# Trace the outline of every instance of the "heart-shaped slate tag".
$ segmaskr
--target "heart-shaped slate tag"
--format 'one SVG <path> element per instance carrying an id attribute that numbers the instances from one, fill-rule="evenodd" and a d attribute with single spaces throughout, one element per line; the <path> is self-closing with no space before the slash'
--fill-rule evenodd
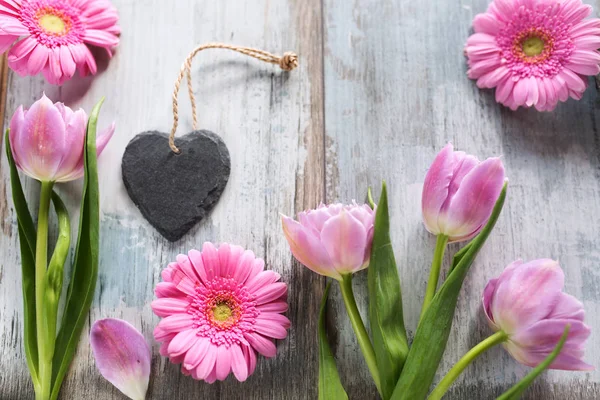
<path id="1" fill-rule="evenodd" d="M 164 237 L 173 242 L 179 239 L 208 214 L 218 201 L 227 183 L 230 173 L 230 159 L 227 147 L 219 136 L 209 131 L 198 130 L 176 139 L 176 146 L 180 149 L 180 153 L 174 153 L 169 146 L 169 138 L 167 134 L 154 131 L 141 133 L 132 139 L 125 150 L 122 162 L 122 178 L 128 193 L 143 215 Z"/>

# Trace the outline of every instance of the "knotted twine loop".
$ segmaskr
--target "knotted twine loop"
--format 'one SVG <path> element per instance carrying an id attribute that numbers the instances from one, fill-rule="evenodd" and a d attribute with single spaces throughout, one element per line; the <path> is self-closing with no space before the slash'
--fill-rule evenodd
<path id="1" fill-rule="evenodd" d="M 178 153 L 181 151 L 175 146 L 174 140 L 179 121 L 178 106 L 178 94 L 184 75 L 186 76 L 189 97 L 191 103 L 193 123 L 193 130 L 197 130 L 197 113 L 196 100 L 193 91 L 191 73 L 191 67 L 193 58 L 202 50 L 214 48 L 227 49 L 235 51 L 268 63 L 279 65 L 280 68 L 285 71 L 290 71 L 298 66 L 298 58 L 296 54 L 292 52 L 285 52 L 282 57 L 262 50 L 219 43 L 207 43 L 196 48 L 191 52 L 185 60 L 175 82 L 175 86 L 172 98 L 173 100 L 173 123 L 169 138 L 169 146 L 173 152 Z"/>

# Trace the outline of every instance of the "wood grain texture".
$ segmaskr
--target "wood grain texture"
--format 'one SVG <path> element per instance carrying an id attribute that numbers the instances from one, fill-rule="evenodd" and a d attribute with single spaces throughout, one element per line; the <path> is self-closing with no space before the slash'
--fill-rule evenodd
<path id="1" fill-rule="evenodd" d="M 19 104 L 31 104 L 44 90 L 51 99 L 89 110 L 100 96 L 108 97 L 100 118 L 101 127 L 116 119 L 116 134 L 99 161 L 102 215 L 99 281 L 89 320 L 107 317 L 124 318 L 140 329 L 153 347 L 153 368 L 148 398 L 161 399 L 223 398 L 286 399 L 316 398 L 316 334 L 319 302 L 323 283 L 317 276 L 295 264 L 280 230 L 280 213 L 291 214 L 322 201 L 324 190 L 321 5 L 318 0 L 295 2 L 284 0 L 267 0 L 236 2 L 217 2 L 206 0 L 178 0 L 176 5 L 160 0 L 113 0 L 120 13 L 123 34 L 117 54 L 96 78 L 77 78 L 60 88 L 46 84 L 41 77 L 22 78 L 11 73 L 7 114 L 12 114 Z M 261 357 L 256 373 L 243 385 L 232 379 L 211 386 L 182 375 L 177 367 L 161 357 L 151 334 L 159 319 L 151 313 L 150 304 L 161 269 L 179 253 L 200 247 L 206 241 L 239 243 L 265 259 L 268 268 L 277 271 L 290 286 L 291 309 L 288 313 L 294 327 L 288 338 L 278 344 L 278 357 L 268 360 Z M 144 219 L 127 196 L 120 175 L 120 161 L 127 142 L 138 133 L 155 129 L 167 132 L 171 126 L 171 91 L 182 61 L 197 44 L 213 40 L 254 47 L 277 53 L 294 50 L 300 56 L 300 67 L 291 73 L 282 73 L 279 68 L 224 50 L 203 51 L 194 62 L 193 73 L 201 127 L 221 134 L 229 149 L 233 166 L 229 183 L 213 213 L 176 244 L 163 239 Z M 22 317 L 15 214 L 5 186 L 9 183 L 6 160 L 2 156 L 2 217 L 4 233 L 0 238 L 0 346 L 4 355 L 0 359 L 0 398 L 11 400 L 33 398 L 21 343 Z M 119 399 L 123 396 L 99 375 L 94 365 L 87 337 L 83 337 L 76 357 L 62 390 L 62 399 Z M 80 183 L 59 186 L 72 215 L 76 222 Z M 181 135 L 191 130 L 190 106 L 184 89 L 180 96 Z M 33 205 L 37 200 L 37 185 L 25 178 L 25 188 Z"/>
<path id="2" fill-rule="evenodd" d="M 518 258 L 527 260 L 545 257 L 559 259 L 566 273 L 566 291 L 584 302 L 592 335 L 588 343 L 586 359 L 593 364 L 600 358 L 599 330 L 600 293 L 598 281 L 600 201 L 598 120 L 600 116 L 598 98 L 593 82 L 581 101 L 561 104 L 554 113 L 539 113 L 534 110 L 510 111 L 496 104 L 491 91 L 481 91 L 465 77 L 466 65 L 462 50 L 474 15 L 487 9 L 488 0 L 439 1 L 435 2 L 404 0 L 325 0 L 325 108 L 328 200 L 363 200 L 368 185 L 378 188 L 382 179 L 387 179 L 392 221 L 392 238 L 401 275 L 407 326 L 411 337 L 416 326 L 434 247 L 434 238 L 425 231 L 420 218 L 420 197 L 424 176 L 437 151 L 450 140 L 458 149 L 483 157 L 502 155 L 510 181 L 508 202 L 497 226 L 475 263 L 463 287 L 447 352 L 438 372 L 438 379 L 470 348 L 491 333 L 481 313 L 481 295 L 487 280 L 498 275 L 506 264 Z M 447 399 L 492 399 L 525 375 L 528 369 L 520 366 L 499 347 L 488 352 L 467 369 L 448 395 Z M 339 298 L 333 302 L 342 327 L 338 340 L 337 355 L 341 360 L 341 375 L 351 398 L 374 398 L 375 394 Z M 600 373 L 552 372 L 544 375 L 523 398 L 529 399 L 600 399 Z M 366 277 L 364 273 L 355 284 L 366 316 Z M 451 254 L 459 247 L 451 246 Z"/>
<path id="3" fill-rule="evenodd" d="M 24 78 L 9 73 L 5 125 L 19 104 L 31 104 L 44 91 L 54 100 L 90 110 L 100 96 L 108 97 L 101 115 L 101 127 L 116 119 L 117 132 L 100 160 L 102 218 L 100 276 L 89 322 L 106 317 L 124 318 L 139 328 L 153 346 L 153 368 L 148 399 L 316 399 L 316 322 L 324 280 L 294 262 L 280 230 L 279 212 L 290 215 L 324 201 L 362 201 L 370 184 L 377 194 L 381 180 L 387 179 L 393 223 L 392 237 L 402 280 L 407 328 L 412 339 L 435 243 L 420 221 L 420 195 L 423 177 L 436 152 L 449 140 L 459 149 L 484 157 L 502 153 L 511 182 L 508 202 L 498 224 L 465 283 L 447 352 L 439 372 L 443 373 L 473 345 L 490 333 L 479 308 L 484 284 L 514 258 L 558 257 L 566 273 L 566 290 L 584 301 L 592 331 L 586 359 L 593 363 L 600 358 L 600 274 L 597 268 L 600 261 L 600 172 L 599 99 L 592 85 L 580 102 L 570 101 L 549 114 L 526 109 L 514 113 L 497 106 L 490 91 L 481 91 L 465 77 L 466 66 L 462 51 L 474 15 L 485 10 L 488 0 L 422 2 L 407 0 L 266 0 L 219 2 L 204 0 L 177 0 L 177 5 L 159 0 L 113 0 L 120 12 L 123 29 L 122 44 L 113 60 L 100 62 L 102 72 L 95 78 L 77 78 L 60 88 L 46 84 L 42 77 Z M 290 336 L 279 343 L 277 359 L 261 359 L 256 373 L 243 385 L 232 379 L 211 386 L 184 376 L 159 354 L 151 332 L 158 321 L 149 306 L 161 269 L 179 253 L 199 246 L 206 240 L 234 242 L 251 249 L 290 284 Z M 120 162 L 125 146 L 136 133 L 155 129 L 167 132 L 171 126 L 170 97 L 174 80 L 183 59 L 196 44 L 219 40 L 276 52 L 297 51 L 301 67 L 287 75 L 276 68 L 226 51 L 213 50 L 200 53 L 193 66 L 200 126 L 220 134 L 228 145 L 232 161 L 231 180 L 213 214 L 177 243 L 171 244 L 155 232 L 127 197 L 120 175 Z M 0 400 L 33 399 L 22 346 L 22 320 L 18 239 L 5 156 L 0 163 L 0 315 Z M 337 288 L 330 299 L 329 330 L 342 379 L 351 399 L 374 399 L 376 393 L 354 337 Z M 449 392 L 447 399 L 492 399 L 528 372 L 498 347 L 477 360 Z M 524 398 L 567 400 L 600 398 L 600 373 L 550 372 L 540 379 Z M 122 395 L 98 375 L 85 336 L 64 386 L 62 399 L 122 399 Z M 76 222 L 81 183 L 71 183 L 59 188 Z M 180 95 L 181 135 L 191 130 L 190 108 L 184 90 Z M 355 294 L 366 317 L 366 273 L 355 277 Z M 26 177 L 24 186 L 32 205 L 37 202 L 37 185 Z"/>

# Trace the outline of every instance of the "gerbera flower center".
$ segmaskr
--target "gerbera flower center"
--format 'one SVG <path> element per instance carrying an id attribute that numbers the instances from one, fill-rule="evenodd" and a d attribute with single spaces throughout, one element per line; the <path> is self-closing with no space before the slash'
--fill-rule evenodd
<path id="1" fill-rule="evenodd" d="M 238 304 L 238 301 L 232 293 L 221 293 L 208 301 L 206 313 L 209 318 L 208 318 L 213 325 L 220 328 L 227 329 L 235 325 L 239 320 L 241 316 L 241 308 Z"/>
<path id="2" fill-rule="evenodd" d="M 516 58 L 527 64 L 537 64 L 545 61 L 551 56 L 554 49 L 554 43 L 550 33 L 542 29 L 536 28 L 531 28 L 522 31 L 515 35 L 513 45 L 513 53 Z"/>
<path id="3" fill-rule="evenodd" d="M 245 287 L 232 278 L 215 277 L 212 281 L 196 286 L 196 294 L 192 296 L 189 311 L 195 318 L 195 325 L 198 329 L 198 335 L 209 338 L 216 345 L 224 344 L 229 345 L 235 343 L 245 342 L 244 334 L 253 331 L 254 322 L 259 313 L 256 308 L 255 299 L 250 295 Z"/>
<path id="4" fill-rule="evenodd" d="M 227 304 L 223 303 L 222 303 L 220 304 L 219 304 L 212 310 L 214 319 L 218 321 L 224 321 L 229 319 L 233 314 L 231 309 Z"/>
<path id="5" fill-rule="evenodd" d="M 529 57 L 536 56 L 542 53 L 544 49 L 545 45 L 544 41 L 540 38 L 536 36 L 532 36 L 527 38 L 523 41 L 522 47 L 522 51 Z"/>
<path id="6" fill-rule="evenodd" d="M 69 18 L 61 13 L 51 9 L 47 10 L 40 10 L 41 16 L 38 17 L 38 21 L 43 30 L 48 34 L 52 35 L 61 36 L 67 34 L 71 24 L 70 18 Z"/>
<path id="7" fill-rule="evenodd" d="M 81 43 L 85 34 L 85 27 L 80 18 L 81 11 L 69 1 L 63 0 L 30 0 L 22 3 L 19 19 L 24 26 L 27 27 L 33 37 L 41 44 L 51 48 Z"/>

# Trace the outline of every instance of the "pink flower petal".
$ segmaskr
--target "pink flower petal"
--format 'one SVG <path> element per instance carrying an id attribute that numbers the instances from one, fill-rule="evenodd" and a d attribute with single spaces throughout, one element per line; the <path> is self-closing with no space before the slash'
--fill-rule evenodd
<path id="1" fill-rule="evenodd" d="M 583 322 L 585 316 L 585 312 L 582 303 L 574 297 L 566 293 L 561 293 L 555 306 L 551 313 L 546 317 L 549 319 L 575 319 Z"/>
<path id="2" fill-rule="evenodd" d="M 71 52 L 67 46 L 61 46 L 60 49 L 60 62 L 62 73 L 67 79 L 72 78 L 75 72 L 76 68 L 76 63 Z"/>
<path id="3" fill-rule="evenodd" d="M 282 282 L 276 282 L 263 287 L 256 291 L 254 294 L 256 297 L 256 304 L 259 305 L 263 304 L 279 299 L 287 293 L 287 284 Z"/>
<path id="4" fill-rule="evenodd" d="M 287 337 L 287 333 L 286 329 L 282 326 L 262 319 L 257 319 L 254 325 L 255 331 L 260 334 L 274 339 L 283 339 Z"/>
<path id="5" fill-rule="evenodd" d="M 233 273 L 233 278 L 242 285 L 246 282 L 252 271 L 252 265 L 255 259 L 255 254 L 249 250 L 245 250 L 242 254 L 239 260 Z"/>
<path id="6" fill-rule="evenodd" d="M 244 357 L 248 366 L 248 376 L 252 375 L 254 373 L 256 366 L 257 360 L 256 356 L 256 352 L 251 348 L 247 346 L 242 346 L 243 354 L 244 352 Z"/>
<path id="7" fill-rule="evenodd" d="M 181 331 L 171 340 L 167 350 L 171 357 L 177 356 L 181 355 L 189 350 L 198 340 L 197 333 L 197 329 L 190 329 Z"/>
<path id="8" fill-rule="evenodd" d="M 214 370 L 217 359 L 218 349 L 216 345 L 210 344 L 207 350 L 205 355 L 200 362 L 196 368 L 196 373 L 199 379 L 203 379 L 208 381 L 209 376 Z M 211 381 L 217 380 L 216 378 Z"/>
<path id="9" fill-rule="evenodd" d="M 218 254 L 216 247 L 211 243 L 207 242 L 203 244 L 202 255 L 203 264 L 207 275 L 207 279 L 212 280 L 216 276 L 218 276 L 220 269 Z"/>
<path id="10" fill-rule="evenodd" d="M 176 314 L 185 312 L 190 304 L 189 300 L 183 298 L 165 297 L 153 301 L 151 304 L 152 309 L 155 314 L 160 317 L 167 317 Z"/>
<path id="11" fill-rule="evenodd" d="M 321 232 L 321 241 L 338 273 L 342 274 L 347 273 L 352 273 L 364 267 L 364 257 L 367 246 L 367 232 L 362 224 L 347 211 L 342 211 L 340 214 L 331 218 L 325 223 Z"/>
<path id="12" fill-rule="evenodd" d="M 272 341 L 257 333 L 249 333 L 244 335 L 250 345 L 257 351 L 264 356 L 268 358 L 274 357 L 276 354 L 276 346 Z"/>
<path id="13" fill-rule="evenodd" d="M 206 283 L 208 279 L 204 266 L 202 258 L 202 254 L 197 250 L 192 249 L 188 252 L 188 256 L 195 270 L 197 275 L 202 282 Z"/>
<path id="14" fill-rule="evenodd" d="M 487 221 L 502 189 L 505 179 L 504 168 L 499 158 L 491 158 L 484 161 L 469 172 L 465 177 L 448 207 L 448 213 L 444 217 L 440 216 L 438 222 L 441 229 L 450 237 L 451 241 L 458 241 L 465 237 L 471 236 L 476 231 Z"/>
<path id="15" fill-rule="evenodd" d="M 184 358 L 183 364 L 185 368 L 191 370 L 196 368 L 207 354 L 211 345 L 210 340 L 205 338 L 199 337 L 192 346 L 187 352 Z"/>
<path id="16" fill-rule="evenodd" d="M 442 208 L 448 197 L 450 183 L 452 179 L 455 165 L 453 147 L 451 144 L 447 144 L 438 154 L 434 160 L 426 175 L 422 193 L 422 205 L 423 219 L 425 226 L 430 233 L 437 234 L 441 233 L 438 224 L 438 216 Z"/>
<path id="17" fill-rule="evenodd" d="M 259 305 L 257 308 L 262 312 L 267 313 L 267 312 L 276 313 L 282 313 L 287 311 L 288 310 L 288 306 L 287 302 L 283 301 L 274 301 L 266 304 Z"/>
<path id="18" fill-rule="evenodd" d="M 519 362 L 532 367 L 538 364 L 551 352 L 558 342 L 564 331 L 566 325 L 570 325 L 569 335 L 560 355 L 550 367 L 550 369 L 577 370 L 593 370 L 594 368 L 580 360 L 583 354 L 582 349 L 583 344 L 590 334 L 590 328 L 582 322 L 578 320 L 564 319 L 551 319 L 539 321 L 526 330 L 520 332 L 510 339 L 521 349 Z"/>
<path id="19" fill-rule="evenodd" d="M 225 345 L 217 346 L 216 371 L 216 378 L 221 381 L 225 380 L 231 371 L 232 354 L 229 350 Z"/>
<path id="20" fill-rule="evenodd" d="M 473 27 L 475 32 L 482 33 L 486 33 L 492 35 L 496 35 L 499 31 L 501 27 L 498 20 L 488 13 L 483 13 L 485 14 L 480 14 L 476 15 L 473 21 Z"/>
<path id="21" fill-rule="evenodd" d="M 94 322 L 90 335 L 90 341 L 97 367 L 104 378 L 110 382 L 125 395 L 134 400 L 144 400 L 147 391 L 151 366 L 151 358 L 150 349 L 144 337 L 131 325 L 124 321 L 116 319 L 105 319 Z"/>
<path id="22" fill-rule="evenodd" d="M 95 46 L 102 47 L 112 48 L 117 46 L 119 42 L 119 38 L 112 34 L 105 31 L 93 29 L 87 29 L 83 38 L 85 42 Z"/>
<path id="23" fill-rule="evenodd" d="M 309 232 L 299 223 L 290 218 L 284 216 L 282 219 L 283 230 L 292 252 L 295 258 L 306 267 L 322 275 L 329 276 L 335 279 L 341 279 L 341 275 L 335 270 L 329 255 L 319 239 Z"/>
<path id="24" fill-rule="evenodd" d="M 509 275 L 499 278 L 491 309 L 496 324 L 509 334 L 515 334 L 521 330 L 526 329 L 534 323 L 546 317 L 554 308 L 558 302 L 560 293 L 564 284 L 564 275 L 557 262 L 547 259 L 542 259 L 520 265 L 512 270 Z"/>
<path id="25" fill-rule="evenodd" d="M 248 371 L 248 365 L 243 352 L 240 346 L 235 344 L 230 347 L 231 357 L 231 368 L 234 375 L 237 379 L 241 382 L 245 381 L 249 376 Z"/>

